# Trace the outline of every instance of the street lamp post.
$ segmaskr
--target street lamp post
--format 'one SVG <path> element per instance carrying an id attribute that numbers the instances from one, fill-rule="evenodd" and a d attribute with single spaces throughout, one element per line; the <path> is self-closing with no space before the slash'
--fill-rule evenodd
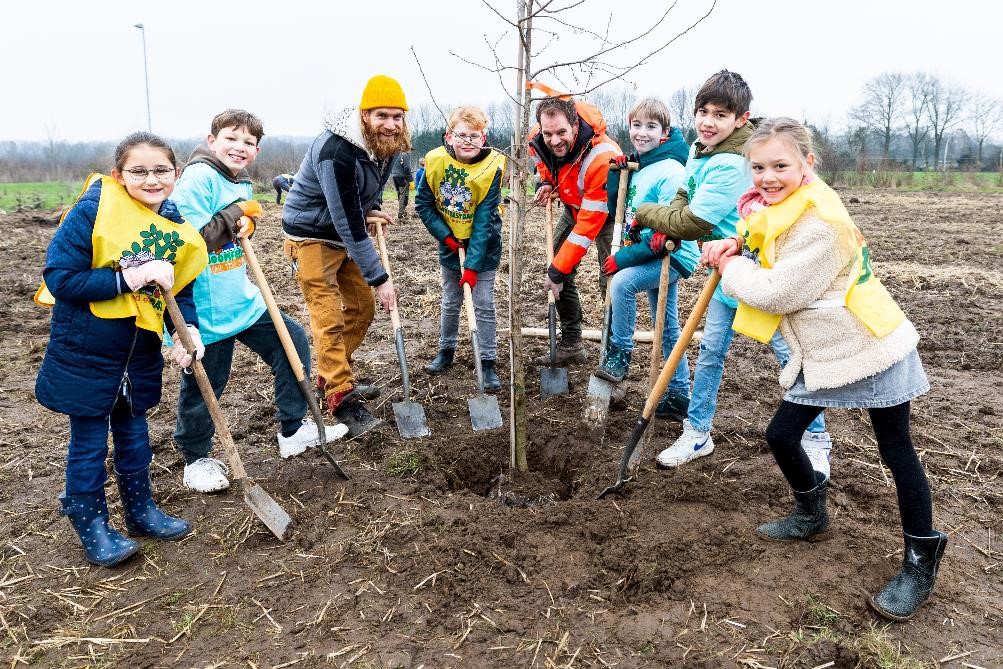
<path id="1" fill-rule="evenodd" d="M 145 29 L 143 23 L 138 23 L 133 25 L 142 32 L 142 38 L 144 65 L 144 73 L 146 100 L 148 127 L 148 131 L 152 132 L 152 124 L 150 106 L 149 84 L 147 60 L 147 54 L 145 36 Z"/>

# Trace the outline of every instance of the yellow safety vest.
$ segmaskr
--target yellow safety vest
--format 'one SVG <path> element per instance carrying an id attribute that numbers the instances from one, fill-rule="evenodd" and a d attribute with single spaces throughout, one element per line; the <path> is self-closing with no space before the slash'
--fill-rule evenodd
<path id="1" fill-rule="evenodd" d="M 500 153 L 492 149 L 487 157 L 477 163 L 471 164 L 462 163 L 451 157 L 444 147 L 439 147 L 426 154 L 425 177 L 435 198 L 438 212 L 449 226 L 456 239 L 470 239 L 475 210 L 478 204 L 484 200 L 498 171 L 505 169 L 505 157 Z M 498 212 L 502 212 L 501 205 Z"/>
<path id="2" fill-rule="evenodd" d="M 863 236 L 853 222 L 838 195 L 826 184 L 817 177 L 810 183 L 802 186 L 782 202 L 765 208 L 738 222 L 737 230 L 745 239 L 745 250 L 757 255 L 761 267 L 768 269 L 772 267 L 776 258 L 775 240 L 798 221 L 807 210 L 814 208 L 820 218 L 837 230 L 840 242 L 852 244 L 857 250 L 845 296 L 845 306 L 878 338 L 890 333 L 905 320 L 905 315 L 874 274 L 868 247 Z M 733 325 L 734 330 L 765 343 L 770 340 L 780 323 L 781 316 L 756 309 L 740 302 Z"/>
<path id="3" fill-rule="evenodd" d="M 99 174 L 93 174 L 88 177 L 78 200 L 97 180 L 101 180 L 101 195 L 92 235 L 92 268 L 119 268 L 121 259 L 147 252 L 152 258 L 171 262 L 174 266 L 175 276 L 172 291 L 175 295 L 198 276 L 208 263 L 208 255 L 204 240 L 195 228 L 187 223 L 177 224 L 157 214 L 131 197 L 122 185 L 113 178 Z M 89 303 L 91 311 L 97 317 L 107 319 L 135 317 L 137 327 L 161 334 L 163 330 L 163 315 L 166 307 L 158 286 L 149 286 L 139 291 L 124 293 L 111 299 Z M 35 295 L 35 301 L 45 306 L 53 306 L 55 299 L 47 289 L 43 281 Z"/>

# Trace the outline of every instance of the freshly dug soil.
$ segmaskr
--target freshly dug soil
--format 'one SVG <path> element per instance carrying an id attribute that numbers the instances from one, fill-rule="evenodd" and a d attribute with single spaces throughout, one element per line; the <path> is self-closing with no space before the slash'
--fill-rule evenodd
<path id="1" fill-rule="evenodd" d="M 176 544 L 144 540 L 141 555 L 112 570 L 88 565 L 68 522 L 57 514 L 69 421 L 38 406 L 32 386 L 48 340 L 48 313 L 31 302 L 54 228 L 52 216 L 1 214 L 0 387 L 0 562 L 0 649 L 12 666 L 247 667 L 818 667 L 1003 666 L 1003 490 L 1000 483 L 1003 400 L 1003 196 L 982 194 L 909 194 L 867 191 L 842 194 L 872 248 L 876 271 L 922 333 L 920 352 L 933 389 L 913 404 L 912 434 L 931 481 L 936 526 L 952 536 L 934 596 L 911 622 L 887 626 L 865 603 L 899 567 L 901 539 L 893 482 L 880 462 L 866 411 L 827 412 L 834 443 L 830 500 L 833 532 L 826 542 L 785 545 L 761 542 L 753 532 L 758 524 L 788 511 L 793 501 L 762 437 L 780 395 L 772 351 L 746 338 L 735 338 L 720 396 L 711 455 L 669 472 L 655 470 L 652 458 L 681 432 L 677 422 L 654 421 L 638 477 L 622 496 L 596 500 L 597 493 L 615 480 L 621 449 L 644 402 L 650 345 L 637 345 L 626 411 L 612 412 L 603 432 L 589 431 L 581 421 L 585 390 L 599 347 L 589 345 L 590 364 L 570 368 L 571 395 L 539 401 L 539 370 L 527 360 L 546 351 L 545 339 L 525 339 L 530 472 L 509 470 L 508 394 L 499 395 L 506 428 L 473 433 L 465 400 L 477 394 L 465 334 L 453 369 L 435 378 L 421 370 L 437 350 L 439 285 L 432 240 L 417 219 L 391 229 L 390 244 L 416 401 L 423 404 L 433 436 L 419 440 L 400 440 L 389 403 L 400 400 L 401 385 L 388 316 L 379 314 L 354 362 L 357 374 L 384 387 L 373 411 L 389 422 L 383 431 L 331 446 L 353 478 L 343 483 L 317 453 L 283 461 L 277 455 L 271 376 L 265 364 L 240 346 L 222 405 L 249 472 L 297 522 L 289 541 L 278 543 L 233 492 L 205 496 L 182 488 L 182 461 L 171 442 L 179 373 L 166 371 L 164 401 L 151 415 L 155 488 L 162 506 L 193 521 L 197 533 Z M 253 242 L 281 306 L 306 326 L 309 314 L 281 254 L 280 208 L 269 203 Z M 526 272 L 522 278 L 525 325 L 544 326 L 542 214 L 534 209 L 527 230 Z M 595 257 L 589 255 L 579 278 L 591 328 L 600 326 Z M 496 289 L 500 326 L 507 326 L 508 266 L 503 262 Z M 687 315 L 704 278 L 695 276 L 681 284 L 681 316 Z M 113 522 L 122 527 L 118 492 L 109 485 Z M 500 337 L 500 375 L 509 374 L 508 342 Z M 641 299 L 641 327 L 650 328 L 646 300 Z"/>

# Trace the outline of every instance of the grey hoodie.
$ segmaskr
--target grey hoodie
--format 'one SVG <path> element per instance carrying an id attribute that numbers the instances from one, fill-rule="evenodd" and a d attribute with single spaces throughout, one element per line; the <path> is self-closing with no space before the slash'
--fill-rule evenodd
<path id="1" fill-rule="evenodd" d="M 297 172 L 283 210 L 283 229 L 287 236 L 302 239 L 318 239 L 344 246 L 350 258 L 358 264 L 363 276 L 370 286 L 379 286 L 389 278 L 365 226 L 366 213 L 378 209 L 383 189 L 390 175 L 391 160 L 377 161 L 367 149 L 362 135 L 360 114 L 357 108 L 347 108 L 333 118 L 326 129 L 312 142 Z"/>

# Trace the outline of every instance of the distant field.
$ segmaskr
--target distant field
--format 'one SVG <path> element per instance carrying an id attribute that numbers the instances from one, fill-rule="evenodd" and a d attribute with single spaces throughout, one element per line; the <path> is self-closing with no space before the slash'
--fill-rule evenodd
<path id="1" fill-rule="evenodd" d="M 890 189 L 900 191 L 1003 192 L 1003 174 L 991 172 L 908 172 L 875 170 L 867 172 L 844 171 L 832 173 L 823 171 L 823 178 L 836 187 Z M 58 182 L 42 182 L 0 183 L 0 210 L 9 211 L 20 209 L 54 209 L 72 202 L 82 186 L 83 181 L 62 181 Z M 256 184 L 254 198 L 259 200 L 274 201 L 274 190 Z M 392 187 L 384 190 L 384 202 L 396 201 L 396 192 Z"/>
<path id="2" fill-rule="evenodd" d="M 960 191 L 1003 192 L 1003 175 L 997 172 L 912 172 L 875 170 L 859 172 L 854 171 L 828 172 L 822 169 L 823 178 L 833 185 L 855 188 L 884 188 L 902 191 Z"/>
<path id="3" fill-rule="evenodd" d="M 19 209 L 29 209 L 50 210 L 72 203 L 79 193 L 83 185 L 83 180 L 72 182 L 63 181 L 53 182 L 40 182 L 0 183 L 0 211 L 11 211 Z M 274 191 L 255 191 L 254 198 L 260 200 L 269 200 L 274 201 Z"/>
<path id="4" fill-rule="evenodd" d="M 10 211 L 21 208 L 26 209 L 53 209 L 72 202 L 78 194 L 83 184 L 81 180 L 80 182 L 40 182 L 0 183 L 0 210 Z"/>

